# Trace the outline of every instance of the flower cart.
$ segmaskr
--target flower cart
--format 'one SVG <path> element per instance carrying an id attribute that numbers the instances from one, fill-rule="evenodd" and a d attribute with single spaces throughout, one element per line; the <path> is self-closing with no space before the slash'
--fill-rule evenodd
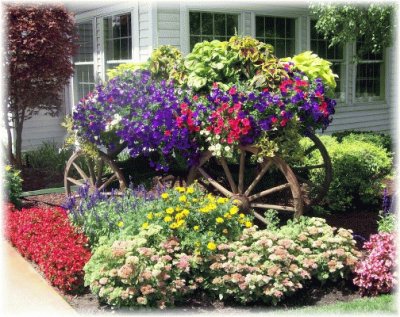
<path id="1" fill-rule="evenodd" d="M 261 78 L 267 83 L 256 89 L 250 89 L 239 80 L 236 84 L 215 83 L 208 89 L 190 89 L 190 85 L 175 85 L 174 81 L 155 79 L 149 70 L 128 71 L 99 86 L 76 106 L 69 128 L 79 146 L 67 164 L 64 178 L 66 194 L 71 195 L 73 185 L 80 186 L 87 183 L 91 189 L 109 192 L 126 188 L 128 178 L 143 173 L 149 177 L 157 176 L 158 182 L 171 187 L 179 180 L 180 185 L 192 183 L 196 180 L 208 190 L 216 192 L 237 201 L 243 211 L 252 212 L 260 221 L 265 222 L 264 212 L 271 209 L 296 217 L 301 215 L 306 209 L 322 200 L 328 189 L 332 176 L 332 168 L 329 156 L 324 146 L 314 132 L 327 127 L 334 112 L 335 101 L 327 96 L 325 83 L 318 77 L 311 79 L 290 61 L 281 62 L 274 59 L 274 64 L 266 63 L 269 69 Z M 322 60 L 306 56 L 313 62 Z M 127 160 L 121 160 L 121 154 L 128 156 Z"/>

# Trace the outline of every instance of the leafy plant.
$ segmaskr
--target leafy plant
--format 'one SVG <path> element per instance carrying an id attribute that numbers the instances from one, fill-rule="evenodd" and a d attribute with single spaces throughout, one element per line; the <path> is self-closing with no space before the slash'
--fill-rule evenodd
<path id="1" fill-rule="evenodd" d="M 282 61 L 289 61 L 294 63 L 295 67 L 305 73 L 309 79 L 314 80 L 318 78 L 322 79 L 324 82 L 331 90 L 333 92 L 336 85 L 335 78 L 339 76 L 333 73 L 331 67 L 332 63 L 326 60 L 321 58 L 314 54 L 310 51 L 306 51 L 299 54 L 289 58 L 282 59 Z"/>
<path id="2" fill-rule="evenodd" d="M 384 149 L 373 144 L 353 139 L 344 139 L 342 143 L 337 142 L 336 138 L 329 136 L 321 136 L 320 138 L 326 147 L 331 159 L 333 168 L 333 178 L 327 195 L 325 198 L 325 204 L 331 211 L 343 211 L 354 206 L 356 202 L 369 205 L 378 204 L 382 185 L 382 180 L 391 172 L 392 164 L 392 160 L 390 154 Z M 311 180 L 319 183 L 324 176 L 323 171 L 319 170 L 313 170 L 310 174 Z M 308 165 L 318 164 L 321 155 L 315 151 L 306 159 Z M 303 139 L 301 143 L 306 147 L 311 145 L 310 140 Z"/>
<path id="3" fill-rule="evenodd" d="M 72 153 L 72 149 L 62 148 L 59 147 L 56 142 L 52 141 L 47 141 L 42 143 L 39 147 L 35 148 L 35 149 L 24 152 L 24 158 L 28 167 L 37 168 L 45 168 L 51 171 L 59 173 L 63 173 L 65 165 Z"/>
<path id="4" fill-rule="evenodd" d="M 336 132 L 331 135 L 336 138 L 338 142 L 343 142 L 341 141 L 347 139 L 362 141 L 374 144 L 375 146 L 382 147 L 389 153 L 393 153 L 393 142 L 391 138 L 390 134 L 385 133 L 381 133 L 374 131 L 367 131 L 345 130 L 347 131 Z"/>
<path id="5" fill-rule="evenodd" d="M 8 205 L 6 209 L 6 219 L 5 232 L 6 236 L 22 255 L 36 263 L 49 281 L 53 285 L 65 292 L 76 292 L 82 290 L 83 286 L 83 268 L 85 264 L 89 259 L 91 255 L 87 247 L 87 238 L 82 234 L 76 232 L 69 222 L 65 210 L 58 208 L 50 209 L 32 208 L 26 209 L 24 208 L 20 211 L 15 210 L 12 205 Z"/>
<path id="6" fill-rule="evenodd" d="M 147 65 L 144 63 L 122 63 L 124 64 L 120 64 L 117 66 L 108 70 L 107 72 L 107 76 L 108 80 L 110 80 L 116 77 L 120 77 L 127 76 L 133 72 L 137 70 L 145 69 Z"/>
<path id="7" fill-rule="evenodd" d="M 6 196 L 10 202 L 16 206 L 18 209 L 21 205 L 21 202 L 20 197 L 22 193 L 22 181 L 23 181 L 20 175 L 21 171 L 14 168 L 10 165 L 6 165 L 5 168 L 5 184 Z"/>
<path id="8" fill-rule="evenodd" d="M 369 241 L 364 244 L 363 248 L 367 253 L 366 257 L 358 264 L 355 270 L 356 276 L 353 281 L 355 285 L 360 287 L 360 291 L 362 295 L 370 295 L 375 296 L 379 294 L 390 293 L 395 287 L 397 283 L 397 275 L 395 271 L 396 263 L 395 233 L 380 233 L 371 236 Z"/>
<path id="9" fill-rule="evenodd" d="M 339 44 L 344 45 L 361 37 L 365 40 L 361 49 L 363 53 L 369 52 L 376 53 L 382 52 L 383 49 L 390 46 L 392 42 L 393 30 L 392 18 L 394 10 L 394 6 L 390 4 L 385 5 L 372 3 L 367 5 L 363 4 L 354 5 L 350 4 L 321 4 L 311 6 L 311 12 L 318 20 L 316 26 L 317 30 L 327 39 L 330 41 L 330 45 L 335 45 Z"/>

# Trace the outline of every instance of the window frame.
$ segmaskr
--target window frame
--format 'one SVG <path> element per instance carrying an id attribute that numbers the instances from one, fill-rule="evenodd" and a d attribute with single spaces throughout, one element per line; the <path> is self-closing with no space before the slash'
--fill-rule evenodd
<path id="1" fill-rule="evenodd" d="M 386 69 L 386 54 L 385 49 L 382 52 L 382 59 L 378 60 L 355 59 L 354 63 L 353 90 L 353 96 L 354 104 L 376 103 L 377 101 L 382 102 L 386 102 L 386 75 L 385 77 Z M 381 71 L 380 76 L 380 96 L 357 97 L 357 78 L 358 66 L 361 64 L 380 64 Z M 353 44 L 353 56 L 357 56 L 357 40 Z"/>
<path id="2" fill-rule="evenodd" d="M 111 14 L 104 15 L 100 17 L 101 21 L 101 26 L 102 47 L 103 51 L 102 66 L 104 78 L 106 81 L 107 77 L 107 70 L 114 67 L 120 65 L 118 64 L 133 62 L 136 56 L 135 47 L 135 42 L 134 38 L 136 37 L 136 27 L 134 19 L 136 18 L 136 14 L 131 10 L 127 10 L 119 12 L 114 12 Z M 130 15 L 130 51 L 131 59 L 120 59 L 114 60 L 116 59 L 107 60 L 106 51 L 106 42 L 107 40 L 105 34 L 105 18 L 113 18 L 117 16 L 121 16 L 123 15 Z"/>
<path id="3" fill-rule="evenodd" d="M 258 13 L 258 12 L 254 14 L 254 28 L 253 37 L 257 39 L 261 38 L 256 36 L 257 28 L 257 17 L 267 18 L 282 19 L 289 19 L 293 20 L 294 24 L 294 38 L 293 36 L 294 42 L 293 55 L 295 55 L 298 50 L 299 44 L 299 36 L 298 32 L 299 32 L 298 28 L 299 28 L 298 16 L 284 15 L 273 14 L 263 13 Z M 276 41 L 276 39 L 282 39 L 286 41 L 288 39 L 286 38 L 278 38 L 274 37 L 274 41 Z M 276 52 L 276 48 L 273 44 L 274 48 L 274 55 Z M 262 41 L 265 42 L 265 36 L 264 36 Z M 264 25 L 265 25 L 265 19 L 264 21 Z M 264 26 L 264 31 L 265 31 L 265 27 Z M 282 56 L 285 57 L 289 57 L 287 56 Z M 287 55 L 286 52 L 285 55 Z"/>
<path id="4" fill-rule="evenodd" d="M 84 97 L 79 98 L 79 85 L 82 83 L 78 81 L 78 76 L 77 69 L 80 66 L 92 66 L 92 73 L 94 81 L 93 82 L 84 82 L 83 85 L 96 85 L 96 74 L 95 70 L 96 66 L 96 49 L 95 51 L 96 43 L 96 37 L 95 39 L 96 31 L 96 26 L 95 22 L 96 22 L 95 18 L 89 18 L 91 19 L 77 20 L 76 23 L 76 27 L 80 24 L 86 24 L 91 23 L 92 27 L 92 61 L 85 61 L 79 62 L 72 59 L 74 67 L 74 74 L 71 81 L 72 82 L 73 98 L 73 103 L 74 105 L 78 103 L 80 99 Z"/>
<path id="5" fill-rule="evenodd" d="M 226 18 L 228 15 L 237 16 L 237 34 L 241 34 L 242 33 L 241 26 L 241 21 L 242 17 L 240 12 L 225 12 L 218 10 L 210 10 L 188 9 L 187 13 L 188 15 L 188 38 L 189 42 L 188 43 L 189 51 L 191 51 L 190 46 L 190 40 L 192 36 L 199 37 L 210 36 L 201 34 L 201 23 L 200 26 L 200 35 L 194 34 L 192 35 L 190 31 L 190 14 L 193 13 L 198 13 L 203 14 L 205 13 L 212 14 L 213 18 L 213 23 L 212 27 L 213 29 L 212 34 L 211 36 L 215 39 L 216 36 L 218 41 L 218 37 L 230 37 L 227 35 L 215 35 L 215 28 L 214 15 L 217 14 L 224 14 Z M 227 25 L 225 25 L 225 28 L 227 28 Z"/>
<path id="6" fill-rule="evenodd" d="M 325 59 L 327 60 L 333 64 L 335 63 L 339 63 L 340 65 L 341 71 L 341 75 L 342 77 L 339 76 L 340 80 L 340 96 L 334 98 L 339 102 L 345 102 L 347 97 L 347 80 L 348 76 L 347 69 L 348 62 L 347 64 L 346 47 L 348 45 L 343 45 L 342 50 L 342 59 Z M 312 51 L 311 42 L 313 41 L 312 36 L 312 29 L 313 25 L 312 24 L 315 19 L 310 18 L 309 21 L 309 47 L 310 51 Z M 313 39 L 315 40 L 324 41 L 328 42 L 328 40 L 320 39 Z M 319 57 L 318 52 L 314 52 L 312 53 L 316 53 Z M 329 43 L 326 43 L 328 48 Z"/>

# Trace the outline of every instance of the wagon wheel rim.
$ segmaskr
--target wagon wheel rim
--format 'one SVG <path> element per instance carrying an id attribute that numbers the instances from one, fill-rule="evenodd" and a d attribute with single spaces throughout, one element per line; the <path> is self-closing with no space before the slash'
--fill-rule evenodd
<path id="1" fill-rule="evenodd" d="M 307 188 L 310 193 L 314 193 L 312 197 L 306 194 L 303 195 L 303 201 L 304 205 L 307 209 L 314 205 L 318 204 L 325 196 L 327 193 L 333 176 L 333 172 L 331 160 L 329 154 L 324 145 L 318 137 L 315 134 L 311 133 L 306 136 L 314 143 L 304 151 L 305 156 L 311 155 L 313 152 L 318 151 L 321 157 L 320 161 L 316 164 L 311 165 L 293 166 L 292 168 L 302 189 Z M 305 172 L 319 169 L 323 170 L 324 174 L 322 182 L 316 183 L 311 181 L 309 177 L 300 174 Z"/>
<path id="2" fill-rule="evenodd" d="M 72 186 L 75 185 L 80 186 L 87 185 L 90 192 L 95 192 L 96 190 L 102 192 L 106 195 L 120 194 L 127 187 L 125 179 L 123 174 L 114 161 L 109 156 L 98 150 L 98 158 L 91 158 L 81 151 L 77 151 L 71 156 L 66 165 L 64 173 L 64 182 L 65 192 L 68 197 L 73 193 Z M 109 185 L 118 182 L 118 185 L 116 191 L 109 191 Z M 111 169 L 111 173 L 106 173 L 106 168 Z"/>
<path id="3" fill-rule="evenodd" d="M 272 209 L 279 211 L 293 212 L 293 217 L 299 217 L 303 212 L 303 205 L 300 186 L 295 175 L 289 166 L 280 157 L 265 157 L 259 165 L 260 169 L 249 185 L 245 184 L 244 180 L 246 172 L 245 162 L 246 158 L 246 153 L 257 154 L 259 148 L 252 146 L 238 146 L 239 155 L 239 171 L 235 180 L 224 157 L 218 158 L 226 179 L 226 185 L 222 184 L 206 170 L 205 165 L 213 156 L 211 152 L 207 151 L 201 157 L 198 164 L 192 167 L 189 173 L 187 182 L 190 184 L 198 177 L 205 179 L 213 188 L 223 195 L 234 200 L 238 200 L 242 211 L 247 212 L 252 212 L 255 217 L 266 225 L 267 223 L 265 217 L 258 211 Z M 258 184 L 272 167 L 276 167 L 282 174 L 286 182 L 261 191 L 255 189 Z M 270 195 L 284 190 L 290 190 L 291 198 L 291 206 L 260 202 L 265 199 Z"/>

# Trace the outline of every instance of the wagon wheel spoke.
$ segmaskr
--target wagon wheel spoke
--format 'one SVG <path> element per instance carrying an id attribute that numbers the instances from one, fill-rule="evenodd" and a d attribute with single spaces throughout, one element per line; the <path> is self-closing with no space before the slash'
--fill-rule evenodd
<path id="1" fill-rule="evenodd" d="M 309 170 L 314 169 L 318 169 L 323 168 L 326 166 L 323 164 L 319 164 L 315 165 L 312 165 L 297 167 L 294 168 L 294 170 L 299 171 Z"/>
<path id="2" fill-rule="evenodd" d="M 284 190 L 290 187 L 290 184 L 288 183 L 284 183 L 286 184 L 281 185 L 262 191 L 261 192 L 248 197 L 248 199 L 250 202 L 260 198 L 268 195 L 274 193 Z"/>
<path id="3" fill-rule="evenodd" d="M 237 187 L 230 171 L 226 161 L 225 158 L 221 157 L 219 160 L 222 166 L 225 173 L 225 174 L 230 186 L 233 193 L 237 193 L 238 191 Z"/>
<path id="4" fill-rule="evenodd" d="M 306 156 L 307 156 L 313 152 L 314 151 L 318 149 L 317 145 L 314 145 L 310 147 L 304 152 L 305 157 Z"/>
<path id="5" fill-rule="evenodd" d="M 95 174 L 93 162 L 91 158 L 90 157 L 87 161 L 87 165 L 89 170 L 90 178 L 89 176 L 89 181 L 92 186 L 95 186 Z"/>
<path id="6" fill-rule="evenodd" d="M 234 194 L 221 185 L 208 174 L 202 167 L 198 167 L 198 170 L 207 181 L 216 189 L 221 192 L 221 193 L 227 197 L 230 197 Z"/>
<path id="7" fill-rule="evenodd" d="M 296 210 L 294 207 L 278 205 L 273 204 L 255 203 L 251 203 L 251 207 L 257 208 L 268 209 L 273 209 L 283 211 L 287 211 L 296 212 Z"/>
<path id="8" fill-rule="evenodd" d="M 117 179 L 117 176 L 118 175 L 114 174 L 106 180 L 98 189 L 100 191 L 101 191 L 107 187 L 109 185 L 115 180 Z"/>
<path id="9" fill-rule="evenodd" d="M 246 152 L 242 149 L 240 149 L 240 162 L 239 171 L 238 190 L 239 194 L 243 194 L 244 186 L 244 178 L 245 166 L 245 162 Z"/>
<path id="10" fill-rule="evenodd" d="M 103 174 L 104 162 L 101 158 L 99 161 L 97 173 L 97 175 L 95 183 L 95 186 L 98 187 L 100 186 L 101 179 Z"/>
<path id="11" fill-rule="evenodd" d="M 298 179 L 300 183 L 304 183 L 311 187 L 315 186 L 314 185 L 314 183 L 309 180 L 304 178 L 305 177 L 297 176 L 297 180 Z"/>
<path id="12" fill-rule="evenodd" d="M 82 186 L 85 184 L 81 182 L 80 181 L 75 179 L 71 177 L 67 177 L 67 180 L 72 183 L 78 186 Z"/>
<path id="13" fill-rule="evenodd" d="M 83 180 L 88 180 L 89 178 L 89 176 L 83 171 L 84 170 L 80 168 L 79 165 L 74 162 L 72 162 L 72 164 L 77 171 L 79 173 Z"/>
<path id="14" fill-rule="evenodd" d="M 245 192 L 244 195 L 248 196 L 250 193 L 259 182 L 265 174 L 269 168 L 271 166 L 272 162 L 271 160 L 267 160 L 267 162 L 264 161 L 264 165 L 259 173 L 254 179 L 250 185 Z"/>
<path id="15" fill-rule="evenodd" d="M 264 217 L 256 211 L 253 211 L 253 215 L 259 220 L 266 225 L 268 225 L 268 223 Z"/>

